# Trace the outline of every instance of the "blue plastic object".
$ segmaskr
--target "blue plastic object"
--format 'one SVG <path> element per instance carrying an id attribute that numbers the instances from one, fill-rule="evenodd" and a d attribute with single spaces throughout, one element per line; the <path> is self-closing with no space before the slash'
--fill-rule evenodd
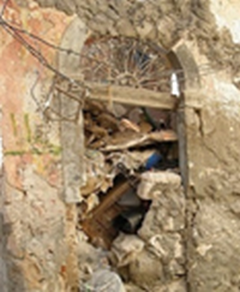
<path id="1" fill-rule="evenodd" d="M 156 167 L 161 160 L 162 160 L 162 156 L 158 153 L 156 152 L 154 153 L 150 156 L 146 162 L 145 167 L 146 170 L 150 170 L 152 168 Z"/>

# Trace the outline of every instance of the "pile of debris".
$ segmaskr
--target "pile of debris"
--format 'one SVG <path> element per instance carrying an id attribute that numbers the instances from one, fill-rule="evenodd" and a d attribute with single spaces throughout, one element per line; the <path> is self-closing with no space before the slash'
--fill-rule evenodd
<path id="1" fill-rule="evenodd" d="M 162 291 L 173 291 L 182 292 L 186 291 L 185 278 L 185 266 L 186 262 L 184 248 L 185 211 L 185 199 L 183 189 L 181 183 L 181 176 L 171 171 L 147 171 L 141 174 L 141 180 L 136 190 L 138 196 L 145 202 L 151 201 L 151 204 L 139 230 L 134 230 L 135 234 L 129 234 L 121 231 L 112 243 L 109 251 L 94 247 L 86 241 L 86 237 L 83 232 L 80 232 L 85 238 L 80 240 L 79 249 L 79 266 L 81 273 L 80 286 L 82 291 L 135 292 L 153 291 L 157 292 Z M 95 231 L 95 235 L 101 235 L 101 228 L 106 222 L 106 217 L 111 216 L 110 212 L 101 213 L 104 209 L 105 205 L 104 200 L 93 214 L 92 220 L 88 219 L 94 227 L 88 231 Z M 133 227 L 139 221 L 139 217 L 135 211 L 134 215 L 127 217 L 125 212 L 120 214 L 122 218 L 128 219 L 128 227 Z M 129 228 L 128 233 L 133 230 Z M 98 223 L 99 231 L 96 227 Z M 101 216 L 99 219 L 96 215 Z M 124 220 L 122 222 L 124 226 Z"/>
<path id="2" fill-rule="evenodd" d="M 128 233 L 135 233 L 140 226 L 144 216 L 150 206 L 150 202 L 142 201 L 136 194 L 136 189 L 139 182 L 141 173 L 147 170 L 177 168 L 178 164 L 177 141 L 177 134 L 170 128 L 172 122 L 171 113 L 147 108 L 139 108 L 114 104 L 110 106 L 97 101 L 87 99 L 84 108 L 85 154 L 85 161 L 87 177 L 86 180 L 86 185 L 81 188 L 81 193 L 84 198 L 83 202 L 79 205 L 79 220 L 80 226 L 87 235 L 93 245 L 108 249 L 120 231 Z"/>

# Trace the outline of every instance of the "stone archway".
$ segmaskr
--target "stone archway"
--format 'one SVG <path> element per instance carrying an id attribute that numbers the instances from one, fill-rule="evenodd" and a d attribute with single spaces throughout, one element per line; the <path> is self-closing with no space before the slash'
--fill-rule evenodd
<path id="1" fill-rule="evenodd" d="M 166 56 L 172 67 L 179 73 L 179 77 L 184 79 L 185 86 L 181 88 L 182 92 L 178 103 L 177 115 L 178 121 L 179 149 L 180 164 L 181 172 L 185 188 L 186 194 L 188 190 L 188 172 L 186 147 L 187 147 L 186 139 L 185 118 L 185 106 L 189 101 L 189 96 L 192 103 L 192 91 L 199 87 L 199 74 L 197 66 L 191 53 L 185 44 L 180 42 L 171 49 Z M 61 121 L 62 135 L 61 137 L 63 149 L 63 164 L 64 182 L 65 188 L 64 193 L 66 203 L 76 203 L 81 201 L 81 195 L 79 192 L 79 185 L 83 184 L 85 178 L 84 173 L 83 160 L 83 154 L 79 156 L 79 150 L 82 144 L 82 151 L 84 148 L 83 144 L 84 138 L 81 134 L 82 132 L 82 117 L 80 114 L 78 121 L 73 123 L 66 121 Z M 61 46 L 68 49 L 81 53 L 82 47 L 85 39 L 87 39 L 87 30 L 83 23 L 77 18 L 70 25 L 67 29 L 63 37 Z M 59 70 L 71 78 L 77 78 L 81 73 L 78 58 L 74 55 L 68 55 L 64 53 L 60 53 L 58 57 Z M 67 99 L 62 96 L 62 113 L 76 111 L 77 105 L 76 101 Z M 193 97 L 196 98 L 196 90 Z M 169 91 L 169 99 L 171 97 Z"/>
<path id="2" fill-rule="evenodd" d="M 183 103 L 180 107 L 181 111 L 180 123 L 187 132 L 187 138 L 182 146 L 183 152 L 182 167 L 185 171 L 188 205 L 185 218 L 187 222 L 188 229 L 185 238 L 189 245 L 185 249 L 187 253 L 187 275 L 189 286 L 186 290 L 195 292 L 214 291 L 239 290 L 239 243 L 240 239 L 239 216 L 239 138 L 237 134 L 239 130 L 239 91 L 232 83 L 232 77 L 228 70 L 236 72 L 239 66 L 238 57 L 239 45 L 233 42 L 230 31 L 226 28 L 222 31 L 216 22 L 209 6 L 215 1 L 197 1 L 192 0 L 176 1 L 113 1 L 111 6 L 107 0 L 98 5 L 99 1 L 83 1 L 79 0 L 69 1 L 60 0 L 46 1 L 38 0 L 44 5 L 51 5 L 70 14 L 76 12 L 91 29 L 98 33 L 115 35 L 126 35 L 130 37 L 137 37 L 163 44 L 169 50 L 174 51 L 173 60 L 183 68 L 187 81 L 185 86 Z M 82 182 L 79 176 L 73 173 L 81 173 L 81 160 L 76 161 L 72 155 L 69 160 L 69 167 L 65 170 L 69 184 L 65 185 L 69 189 L 69 202 L 78 202 L 78 184 Z M 198 71 L 184 43 L 193 48 L 192 52 L 198 65 L 205 61 L 213 71 L 215 76 L 200 77 L 204 83 L 200 93 L 198 85 Z M 82 138 L 76 135 L 76 139 L 69 141 L 71 145 L 82 144 Z M 81 126 L 80 118 L 76 127 L 71 128 L 74 135 Z M 69 222 L 77 219 L 67 212 Z M 223 18 L 228 27 L 233 27 L 227 18 Z M 216 64 L 225 70 L 218 73 Z M 176 44 L 181 38 L 184 42 Z M 64 265 L 60 272 L 66 271 Z M 222 10 L 221 19 L 226 11 Z M 75 238 L 74 227 L 72 237 Z M 68 159 L 67 151 L 64 158 Z M 66 122 L 64 128 L 69 128 Z M 74 145 L 72 150 L 78 149 Z M 57 255 L 62 253 L 56 250 Z M 73 110 L 70 105 L 69 112 Z M 64 275 L 64 280 L 69 277 Z M 152 10 L 152 4 L 156 9 Z M 221 2 L 225 4 L 227 0 Z"/>
<path id="3" fill-rule="evenodd" d="M 78 13 L 95 32 L 103 34 L 108 33 L 115 35 L 125 35 L 133 37 L 142 37 L 149 40 L 154 40 L 165 45 L 172 57 L 173 62 L 184 69 L 185 78 L 184 103 L 180 106 L 179 125 L 183 134 L 186 129 L 184 143 L 180 146 L 183 164 L 181 166 L 184 178 L 188 205 L 185 219 L 187 227 L 186 233 L 185 250 L 187 254 L 186 277 L 189 284 L 188 291 L 210 291 L 214 289 L 216 282 L 224 289 L 233 285 L 237 287 L 238 282 L 235 270 L 231 268 L 230 258 L 233 250 L 237 255 L 238 249 L 237 239 L 239 239 L 238 226 L 238 211 L 232 206 L 232 202 L 238 201 L 235 195 L 239 193 L 238 167 L 235 161 L 239 161 L 236 150 L 240 141 L 232 134 L 239 129 L 239 115 L 234 114 L 239 107 L 239 93 L 232 83 L 230 75 L 226 71 L 221 75 L 216 69 L 215 65 L 223 60 L 224 66 L 229 66 L 229 62 L 225 60 L 223 51 L 219 52 L 217 47 L 218 39 L 221 49 L 224 42 L 225 36 L 217 32 L 213 17 L 208 6 L 208 1 L 198 6 L 191 1 L 185 1 L 192 6 L 183 5 L 186 14 L 172 6 L 159 17 L 159 11 L 157 12 L 159 19 L 164 20 L 160 27 L 164 28 L 157 36 L 152 24 L 148 22 L 148 18 L 144 18 L 142 31 L 136 17 L 140 10 L 134 9 L 134 20 L 129 23 L 129 13 L 118 7 L 116 14 L 117 20 L 107 19 L 108 7 L 104 12 L 93 4 L 90 9 L 80 6 Z M 199 66 L 203 62 L 208 62 L 209 68 L 215 73 L 215 77 L 200 78 Z M 219 232 L 219 225 L 214 222 L 219 222 L 229 229 L 221 234 L 223 240 L 219 242 L 212 232 L 207 231 L 212 229 Z M 189 32 L 187 22 L 190 16 L 197 21 Z M 184 36 L 180 33 L 184 31 L 189 33 L 185 43 Z M 228 264 L 221 268 L 219 264 L 222 260 Z M 229 47 L 232 53 L 233 43 L 229 39 Z M 229 242 L 231 248 L 225 249 L 225 242 Z M 215 263 L 207 260 L 212 257 L 216 258 Z M 177 26 L 187 17 L 182 27 Z M 223 274 L 228 275 L 228 281 L 224 280 Z M 198 231 L 203 232 L 203 237 L 199 236 Z M 100 21 L 104 22 L 104 26 L 99 26 Z M 88 11 L 96 11 L 88 16 Z M 199 84 L 204 81 L 204 88 Z M 232 219 L 236 225 L 231 226 Z M 193 48 L 193 54 L 188 48 Z M 221 134 L 223 128 L 225 135 Z M 192 37 L 195 32 L 197 37 Z M 168 34 L 163 33 L 167 30 Z"/>
<path id="4" fill-rule="evenodd" d="M 188 96 L 190 91 L 199 89 L 199 82 L 200 78 L 197 66 L 191 53 L 185 44 L 181 40 L 169 50 L 165 52 L 165 56 L 169 63 L 173 71 L 176 70 L 179 79 L 184 80 L 181 85 L 181 90 L 182 92 L 180 100 L 177 101 L 178 105 L 178 129 L 180 140 L 180 150 L 179 154 L 181 171 L 185 186 L 187 185 L 186 139 L 186 135 L 184 127 L 184 110 L 185 96 Z M 80 129 L 81 125 L 77 126 L 65 121 L 62 126 L 66 125 L 66 130 L 62 129 L 62 137 L 64 168 L 64 175 L 65 193 L 67 198 L 66 202 L 77 202 L 81 201 L 81 196 L 79 192 L 79 186 L 85 183 L 83 163 L 79 159 L 79 154 L 76 158 L 73 153 L 76 153 L 76 151 L 83 142 L 83 138 L 75 134 L 75 141 L 70 141 L 69 137 L 66 133 L 70 134 L 71 130 L 74 133 L 79 133 L 83 130 Z M 88 37 L 88 30 L 82 21 L 77 16 L 66 30 L 62 39 L 61 46 L 69 50 L 70 53 L 60 52 L 57 58 L 59 71 L 73 79 L 77 77 L 82 76 L 81 69 L 79 65 L 79 57 L 75 54 L 71 54 L 72 51 L 81 53 L 85 41 Z M 75 111 L 77 107 L 77 103 L 72 99 L 62 98 L 62 109 L 66 114 L 66 111 Z M 166 94 L 158 97 L 164 102 L 159 104 L 160 107 L 171 108 L 176 101 L 171 98 L 170 89 L 169 90 L 169 98 Z M 122 99 L 124 103 L 132 103 L 130 101 Z M 106 89 L 100 89 L 100 93 L 103 90 L 108 91 L 107 86 Z M 153 47 L 158 45 L 152 42 Z M 82 173 L 81 177 L 75 174 Z M 118 100 L 122 100 L 120 95 Z M 194 97 L 196 100 L 196 91 Z M 149 95 L 150 91 L 145 94 Z M 72 178 L 70 174 L 74 174 Z M 121 95 L 124 96 L 125 92 Z"/>

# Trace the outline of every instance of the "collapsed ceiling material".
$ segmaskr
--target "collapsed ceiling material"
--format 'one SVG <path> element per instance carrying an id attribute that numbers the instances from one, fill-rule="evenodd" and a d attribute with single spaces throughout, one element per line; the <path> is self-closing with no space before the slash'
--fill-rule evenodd
<path id="1" fill-rule="evenodd" d="M 85 142 L 86 150 L 85 158 L 87 174 L 87 178 L 86 185 L 81 188 L 81 192 L 85 199 L 80 207 L 81 211 L 80 219 L 81 223 L 81 227 L 90 238 L 93 244 L 107 248 L 109 248 L 113 239 L 117 236 L 119 230 L 131 233 L 135 233 L 139 227 L 143 218 L 149 207 L 150 202 L 144 202 L 139 199 L 136 194 L 136 189 L 139 182 L 141 173 L 148 170 L 178 168 L 178 154 L 176 153 L 177 137 L 175 131 L 166 127 L 166 123 L 167 117 L 172 114 L 161 111 L 155 112 L 155 116 L 159 118 L 159 129 L 154 130 L 148 119 L 144 110 L 138 110 L 136 115 L 136 108 L 131 108 L 125 109 L 128 113 L 124 114 L 124 118 L 116 116 L 112 113 L 103 108 L 103 112 L 99 111 L 94 111 L 91 107 L 90 101 L 84 109 Z M 152 114 L 149 108 L 147 113 Z M 165 128 L 161 129 L 164 123 Z"/>

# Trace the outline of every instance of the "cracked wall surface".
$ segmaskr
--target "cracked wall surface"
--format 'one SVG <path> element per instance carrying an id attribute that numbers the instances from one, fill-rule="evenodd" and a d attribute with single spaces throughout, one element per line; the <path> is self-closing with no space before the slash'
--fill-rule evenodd
<path id="1" fill-rule="evenodd" d="M 16 291 L 20 292 L 29 291 L 68 291 L 77 285 L 77 276 L 75 266 L 74 236 L 75 232 L 75 216 L 74 208 L 64 203 L 62 197 L 61 147 L 59 139 L 59 130 L 58 123 L 50 122 L 43 118 L 42 107 L 46 99 L 46 94 L 52 81 L 53 74 L 45 69 L 14 39 L 2 29 L 0 29 L 1 48 L 0 53 L 1 66 L 0 71 L 0 106 L 1 110 L 0 125 L 0 131 L 3 144 L 3 166 L 1 164 L 0 177 L 0 272 L 1 291 L 6 292 Z M 53 10 L 41 11 L 36 3 L 30 2 L 21 8 L 14 2 L 5 9 L 4 17 L 29 31 L 34 32 L 53 42 L 58 43 L 69 20 L 64 14 Z M 38 45 L 45 57 L 55 62 L 56 53 Z"/>
<path id="2" fill-rule="evenodd" d="M 171 2 L 145 1 L 113 1 L 112 3 L 101 1 L 101 4 L 96 1 L 72 1 L 71 6 L 65 7 L 65 1 L 59 1 L 48 5 L 61 5 L 62 10 L 68 9 L 68 13 L 76 12 L 85 23 L 96 33 L 139 37 L 153 41 L 167 50 L 173 47 L 180 39 L 186 43 L 197 65 L 199 77 L 198 82 L 192 77 L 195 73 L 188 63 L 188 52 L 184 55 L 183 66 L 188 79 L 186 83 L 188 89 L 195 88 L 192 93 L 186 93 L 185 100 L 185 109 L 187 134 L 188 186 L 187 196 L 188 202 L 187 232 L 186 237 L 188 265 L 187 270 L 188 284 L 187 291 L 233 291 L 238 289 L 238 265 L 239 243 L 238 200 L 238 181 L 239 159 L 237 150 L 239 143 L 237 135 L 239 124 L 239 91 L 233 81 L 238 79 L 239 57 L 239 45 L 236 41 L 235 33 L 237 25 L 234 21 L 234 27 L 226 15 L 225 25 L 219 26 L 218 12 L 214 1 L 179 1 L 175 4 Z M 232 3 L 222 0 L 222 6 L 232 7 Z M 235 9 L 239 8 L 238 4 L 234 1 Z M 208 64 L 204 70 L 201 64 Z M 221 13 L 225 16 L 222 8 Z"/>
<path id="3" fill-rule="evenodd" d="M 68 14 L 76 13 L 89 29 L 96 33 L 139 37 L 153 42 L 167 51 L 173 49 L 182 64 L 187 78 L 184 104 L 187 150 L 188 183 L 186 187 L 187 203 L 185 242 L 187 286 L 182 289 L 193 292 L 220 291 L 239 291 L 240 220 L 239 147 L 240 143 L 238 135 L 240 126 L 239 112 L 240 108 L 239 74 L 240 62 L 240 52 L 238 34 L 239 21 L 237 16 L 229 17 L 229 11 L 239 11 L 240 5 L 237 1 L 195 1 L 191 0 L 173 1 L 141 1 L 73 0 L 69 1 L 51 0 L 37 0 L 43 7 L 54 7 Z M 67 207 L 57 196 L 56 186 L 60 185 L 58 172 L 59 160 L 46 153 L 41 159 L 32 152 L 36 147 L 29 147 L 33 142 L 32 133 L 39 133 L 40 126 L 36 128 L 36 117 L 28 95 L 24 89 L 29 82 L 34 84 L 35 76 L 31 66 L 38 67 L 38 64 L 30 62 L 27 53 L 8 36 L 4 35 L 0 54 L 2 63 L 0 74 L 5 77 L 1 80 L 1 95 L 4 96 L 3 103 L 9 112 L 4 114 L 3 134 L 5 149 L 6 178 L 11 182 L 7 189 L 7 195 L 1 207 L 2 231 L 9 240 L 0 242 L 0 248 L 6 252 L 8 266 L 0 270 L 1 277 L 13 279 L 13 284 L 6 281 L 6 291 L 18 291 L 15 287 L 21 287 L 22 291 L 68 291 L 77 280 L 75 252 L 76 246 L 76 236 L 74 227 L 76 212 L 73 205 Z M 44 31 L 50 32 L 50 38 L 58 42 L 65 26 L 64 20 L 67 16 L 63 14 L 55 17 L 56 23 L 52 25 L 54 10 L 41 10 L 30 1 L 32 9 L 28 12 L 27 7 L 15 8 L 23 23 L 38 31 L 40 23 Z M 49 220 L 55 222 L 46 234 L 55 237 L 56 232 L 61 239 L 65 236 L 66 240 L 58 246 L 53 239 L 51 248 L 42 231 Z M 41 144 L 40 150 L 58 152 L 55 147 Z M 42 218 L 34 224 L 28 219 L 36 216 L 36 212 L 42 212 Z M 189 54 L 190 52 L 198 70 L 192 70 Z M 162 291 L 176 291 L 173 285 Z M 29 241 L 24 241 L 25 230 L 29 237 Z M 8 11 L 10 17 L 16 17 L 15 12 Z M 55 205 L 49 211 L 49 206 L 55 199 Z M 187 50 L 181 50 L 181 43 L 185 44 Z M 49 17 L 42 18 L 42 13 L 49 13 Z M 26 24 L 26 14 L 32 22 Z M 53 220 L 57 217 L 62 219 L 62 223 Z M 26 210 L 30 212 L 29 216 L 22 215 Z M 22 102 L 20 95 L 24 95 L 26 102 Z M 42 262 L 48 269 L 42 271 Z M 191 79 L 194 74 L 198 74 L 197 83 L 195 77 Z M 11 208 L 17 209 L 21 206 L 16 214 Z M 29 183 L 29 179 L 34 182 L 34 187 Z M 34 164 L 34 171 L 28 166 Z M 14 75 L 15 83 L 9 76 Z M 24 108 L 25 116 L 21 113 Z M 49 57 L 54 60 L 53 54 Z M 37 249 L 41 244 L 41 250 Z"/>
<path id="4" fill-rule="evenodd" d="M 192 237 L 192 242 L 189 247 L 189 281 L 193 291 L 238 291 L 239 287 L 238 273 L 239 267 L 238 261 L 240 233 L 239 230 L 239 211 L 238 207 L 239 203 L 239 157 L 238 150 L 240 141 L 238 135 L 240 124 L 239 116 L 235 111 L 239 111 L 240 105 L 240 94 L 236 87 L 228 81 L 228 77 L 223 73 L 223 77 L 221 74 L 206 78 L 204 82 L 206 90 L 212 88 L 212 94 L 206 92 L 206 99 L 198 109 L 195 108 L 186 110 L 186 118 L 188 137 L 189 191 L 189 197 L 192 198 L 192 216 L 190 229 Z M 193 94 L 192 96 L 187 98 L 194 98 Z"/>

